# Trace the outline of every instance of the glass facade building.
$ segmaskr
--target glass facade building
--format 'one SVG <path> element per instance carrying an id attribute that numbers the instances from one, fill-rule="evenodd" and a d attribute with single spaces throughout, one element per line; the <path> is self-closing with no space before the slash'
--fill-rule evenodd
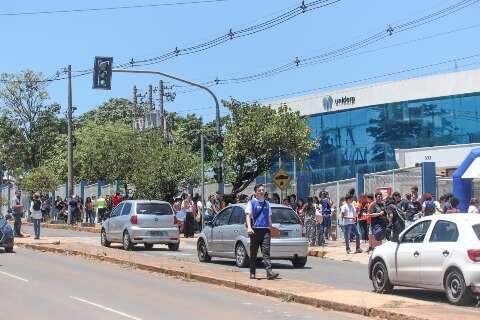
<path id="1" fill-rule="evenodd" d="M 480 93 L 463 94 L 374 105 L 331 112 L 312 114 L 308 115 L 308 121 L 312 130 L 312 138 L 319 140 L 318 147 L 311 155 L 302 172 L 308 176 L 311 184 L 345 179 L 354 177 L 356 173 L 368 173 L 398 168 L 395 158 L 395 149 L 405 149 L 480 142 Z M 291 170 L 291 163 L 287 163 L 287 168 Z"/>

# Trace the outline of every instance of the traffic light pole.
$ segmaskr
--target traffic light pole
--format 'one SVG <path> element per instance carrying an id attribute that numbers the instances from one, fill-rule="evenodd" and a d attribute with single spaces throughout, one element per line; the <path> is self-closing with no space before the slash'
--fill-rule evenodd
<path id="1" fill-rule="evenodd" d="M 216 108 L 216 133 L 218 138 L 222 137 L 221 136 L 220 111 L 220 108 L 218 100 L 215 94 L 207 87 L 201 84 L 196 83 L 191 81 L 180 78 L 176 76 L 161 72 L 157 71 L 145 70 L 140 70 L 118 69 L 112 69 L 112 72 L 123 73 L 153 74 L 162 76 L 181 82 L 188 84 L 192 86 L 200 88 L 206 91 L 211 95 L 214 100 Z M 218 168 L 220 168 L 221 182 L 218 183 L 218 191 L 223 194 L 224 192 L 223 169 L 223 161 L 219 159 L 217 163 Z"/>

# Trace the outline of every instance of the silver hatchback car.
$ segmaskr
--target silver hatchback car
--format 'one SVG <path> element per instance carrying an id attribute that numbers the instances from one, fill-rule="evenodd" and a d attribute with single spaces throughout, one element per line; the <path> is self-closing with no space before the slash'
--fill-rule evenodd
<path id="1" fill-rule="evenodd" d="M 175 251 L 179 249 L 179 228 L 174 222 L 174 215 L 172 207 L 168 202 L 151 200 L 128 200 L 122 202 L 114 208 L 109 218 L 103 222 L 101 230 L 101 245 L 108 247 L 113 242 L 117 242 L 122 243 L 124 250 L 131 250 L 135 244 L 143 243 L 146 249 L 152 249 L 154 244 L 167 244 L 170 251 Z"/>
<path id="2" fill-rule="evenodd" d="M 237 267 L 246 267 L 249 265 L 250 249 L 250 240 L 247 233 L 246 222 L 245 204 L 235 204 L 224 209 L 210 222 L 208 222 L 202 231 L 197 242 L 197 251 L 200 262 L 208 262 L 214 257 L 230 258 L 235 259 Z M 272 212 L 272 225 L 279 230 L 279 237 L 271 239 L 271 259 L 291 260 L 294 267 L 300 268 L 304 267 L 307 261 L 308 249 L 308 242 L 303 233 L 303 228 L 297 215 L 292 209 L 282 205 L 275 204 L 271 204 Z M 258 257 L 262 256 L 259 249 Z"/>
<path id="3" fill-rule="evenodd" d="M 480 214 L 446 214 L 429 216 L 419 220 L 400 234 L 398 242 L 388 242 L 376 248 L 370 257 L 369 264 L 369 275 L 375 291 L 381 293 L 392 291 L 394 285 L 423 288 L 438 291 L 445 292 L 448 299 L 452 304 L 463 305 L 471 303 L 473 295 L 480 295 Z"/>

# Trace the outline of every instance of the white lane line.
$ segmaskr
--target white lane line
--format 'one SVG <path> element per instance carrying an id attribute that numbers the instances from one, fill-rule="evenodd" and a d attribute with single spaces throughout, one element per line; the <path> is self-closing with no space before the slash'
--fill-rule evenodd
<path id="1" fill-rule="evenodd" d="M 135 317 L 125 313 L 96 303 L 77 297 L 73 296 L 68 296 L 72 299 L 88 304 L 107 311 L 117 314 L 130 319 L 137 320 L 142 320 L 141 318 Z"/>
<path id="2" fill-rule="evenodd" d="M 29 280 L 22 278 L 6 272 L 0 271 L 0 274 L 4 275 L 11 278 L 19 280 L 25 282 L 29 282 Z"/>

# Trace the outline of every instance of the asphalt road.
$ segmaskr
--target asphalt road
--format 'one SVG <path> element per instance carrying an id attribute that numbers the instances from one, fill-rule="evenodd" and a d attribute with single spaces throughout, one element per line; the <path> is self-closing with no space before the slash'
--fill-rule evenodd
<path id="1" fill-rule="evenodd" d="M 367 266 L 362 264 L 346 261 L 340 262 L 313 257 L 309 257 L 307 264 L 304 268 L 300 269 L 293 268 L 290 261 L 274 261 L 273 266 L 274 270 L 280 273 L 282 278 L 292 279 L 311 282 L 343 289 L 349 289 L 370 292 L 372 291 L 372 286 L 368 276 Z M 196 249 L 194 244 L 182 245 L 177 253 L 169 251 L 166 246 L 158 245 L 151 250 L 146 250 L 141 246 L 136 246 L 135 250 L 138 254 L 142 254 L 154 256 L 163 256 L 173 259 L 194 262 L 198 262 Z M 443 293 L 428 291 L 421 289 L 399 287 L 395 287 L 394 294 L 401 296 L 428 301 L 437 302 L 448 303 Z M 83 237 L 93 244 L 99 245 L 99 234 L 57 229 L 51 229 L 43 228 L 41 232 L 44 236 L 67 237 Z M 235 265 L 233 260 L 218 258 L 213 258 L 210 264 L 212 267 L 238 271 L 245 273 L 245 277 L 248 277 L 248 269 L 238 269 Z M 33 228 L 26 226 L 21 229 L 27 232 L 33 234 Z M 258 267 L 257 274 L 261 275 L 261 263 Z M 116 247 L 120 250 L 120 244 L 112 244 L 112 247 Z"/>
<path id="2" fill-rule="evenodd" d="M 334 320 L 367 319 L 360 316 L 317 309 L 302 305 L 286 303 L 275 299 L 195 282 L 178 280 L 163 276 L 94 261 L 88 261 L 81 258 L 43 253 L 17 248 L 14 254 L 0 253 L 0 290 L 2 298 L 1 318 L 16 320 L 46 320 L 67 319 L 71 320 L 98 319 L 104 320 L 123 319 L 145 320 L 150 319 L 218 319 L 228 317 L 229 320 L 260 319 L 330 319 Z"/>

